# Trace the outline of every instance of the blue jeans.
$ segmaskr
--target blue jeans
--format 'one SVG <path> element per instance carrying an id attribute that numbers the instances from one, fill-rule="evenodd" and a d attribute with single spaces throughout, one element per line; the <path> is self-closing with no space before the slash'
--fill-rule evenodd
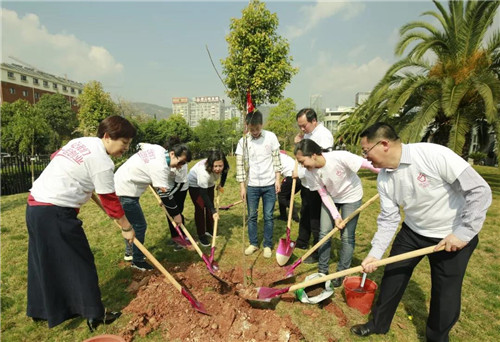
<path id="1" fill-rule="evenodd" d="M 248 224 L 248 231 L 250 244 L 258 247 L 257 228 L 259 197 L 260 199 L 262 196 L 264 224 L 264 237 L 263 246 L 266 247 L 272 248 L 273 244 L 272 240 L 274 223 L 273 214 L 275 206 L 276 196 L 276 192 L 274 185 L 259 187 L 248 186 L 247 189 Z"/>
<path id="2" fill-rule="evenodd" d="M 144 243 L 147 224 L 141 207 L 139 201 L 139 197 L 132 197 L 120 196 L 119 199 L 124 210 L 126 217 L 133 227 L 135 232 L 136 239 L 143 243 Z M 133 262 L 140 262 L 144 261 L 145 257 L 143 253 L 133 244 Z M 126 240 L 125 241 L 126 247 L 125 251 L 129 250 L 130 246 Z"/>
<path id="3" fill-rule="evenodd" d="M 340 232 L 341 236 L 341 246 L 339 260 L 337 267 L 337 271 L 341 271 L 350 268 L 355 244 L 355 232 L 359 215 L 358 213 L 352 220 L 351 219 Z M 330 239 L 318 248 L 319 258 L 318 267 L 320 273 L 329 274 L 329 263 L 331 251 L 331 239 Z M 320 240 L 330 232 L 334 227 L 334 221 L 330 213 L 324 204 L 322 204 L 320 226 L 320 232 L 319 236 Z M 342 219 L 344 219 L 361 206 L 361 200 L 351 203 L 337 203 L 335 204 L 341 215 Z"/>

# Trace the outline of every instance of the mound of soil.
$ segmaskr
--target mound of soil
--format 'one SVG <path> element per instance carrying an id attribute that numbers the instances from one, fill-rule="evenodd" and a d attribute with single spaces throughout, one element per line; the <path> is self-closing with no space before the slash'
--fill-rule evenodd
<path id="1" fill-rule="evenodd" d="M 227 341 L 231 340 L 252 341 L 298 341 L 303 338 L 301 332 L 288 316 L 283 317 L 278 315 L 272 310 L 263 310 L 252 307 L 245 298 L 256 293 L 254 286 L 263 286 L 268 284 L 243 284 L 243 271 L 237 268 L 228 272 L 218 271 L 217 275 L 231 285 L 230 289 L 210 275 L 203 263 L 189 264 L 165 265 L 174 278 L 198 301 L 202 303 L 209 315 L 202 314 L 195 310 L 189 301 L 160 273 L 155 271 L 148 275 L 141 272 L 134 273 L 133 280 L 127 290 L 136 293 L 136 297 L 122 311 L 133 316 L 120 334 L 126 341 L 132 341 L 135 334 L 144 336 L 155 330 L 161 331 L 164 340 L 197 341 Z M 277 275 L 264 274 L 247 274 L 248 279 L 277 279 L 284 272 L 280 269 Z"/>

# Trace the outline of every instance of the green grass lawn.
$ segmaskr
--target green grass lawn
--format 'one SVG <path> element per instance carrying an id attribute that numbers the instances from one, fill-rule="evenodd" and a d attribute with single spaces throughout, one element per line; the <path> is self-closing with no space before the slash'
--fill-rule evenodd
<path id="1" fill-rule="evenodd" d="M 48 329 L 46 323 L 35 323 L 26 317 L 26 286 L 28 237 L 25 222 L 26 193 L 1 197 L 1 341 L 81 341 L 92 336 L 89 332 L 83 319 L 68 320 L 54 329 Z M 475 167 L 493 188 L 493 203 L 489 210 L 480 238 L 479 244 L 470 261 L 463 287 L 462 315 L 451 333 L 451 341 L 497 341 L 500 329 L 500 267 L 497 243 L 500 231 L 500 169 L 489 167 Z M 130 283 L 132 271 L 122 262 L 123 244 L 119 231 L 94 203 L 90 202 L 82 207 L 79 217 L 83 222 L 97 264 L 103 301 L 108 308 L 118 310 L 126 306 L 133 297 L 125 290 Z M 364 340 L 353 336 L 348 332 L 351 325 L 365 322 L 368 318 L 345 304 L 342 290 L 336 289 L 333 300 L 346 314 L 349 323 L 342 328 L 334 315 L 315 306 L 294 302 L 281 301 L 275 309 L 279 315 L 289 315 L 308 341 L 328 341 L 329 337 L 343 341 Z M 430 286 L 430 275 L 427 259 L 423 259 L 415 271 L 388 334 L 372 336 L 364 341 L 423 341 L 429 302 Z M 242 256 L 243 238 L 248 242 L 247 234 L 242 234 L 242 222 L 243 204 L 221 213 L 216 255 L 221 269 L 226 271 L 234 267 L 260 269 L 279 268 L 274 258 L 268 259 Z M 145 246 L 162 263 L 197 263 L 202 262 L 195 252 L 185 251 L 175 252 L 166 246 L 169 235 L 164 215 L 151 194 L 147 191 L 140 200 L 148 222 L 148 228 Z M 357 242 L 352 266 L 357 266 L 369 251 L 371 239 L 376 229 L 376 219 L 378 212 L 378 204 L 373 204 L 362 213 L 357 227 Z M 234 158 L 230 158 L 231 169 L 225 189 L 221 197 L 221 206 L 238 201 L 238 187 L 234 177 Z M 365 190 L 364 201 L 376 194 L 376 176 L 364 171 L 360 172 Z M 196 236 L 193 205 L 188 195 L 184 214 L 188 220 L 186 225 L 192 235 Z M 117 333 L 128 321 L 125 315 L 110 326 L 99 327 L 98 334 Z M 274 242 L 284 235 L 287 223 L 275 220 Z M 315 272 L 317 265 L 301 265 L 295 273 L 301 273 L 301 280 L 305 275 Z M 335 271 L 335 265 L 338 258 L 338 239 L 334 237 L 333 242 L 331 272 Z M 143 339 L 136 334 L 135 341 L 161 341 L 161 334 L 154 332 Z M 382 267 L 368 277 L 379 284 L 383 272 Z M 292 223 L 292 239 L 297 237 L 298 223 Z M 304 314 L 305 309 L 314 313 L 310 315 Z M 259 234 L 263 224 L 259 219 Z M 304 253 L 297 250 L 295 256 Z"/>

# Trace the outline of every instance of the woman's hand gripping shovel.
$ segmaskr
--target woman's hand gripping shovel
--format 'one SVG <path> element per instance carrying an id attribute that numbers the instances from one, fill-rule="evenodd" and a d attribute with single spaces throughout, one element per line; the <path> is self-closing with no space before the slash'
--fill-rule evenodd
<path id="1" fill-rule="evenodd" d="M 226 206 L 223 206 L 218 209 L 222 210 L 228 210 L 232 207 L 236 205 L 240 204 L 244 201 L 241 200 L 239 200 L 235 202 Z"/>
<path id="2" fill-rule="evenodd" d="M 322 245 L 329 239 L 340 229 L 335 228 L 331 231 L 319 241 L 301 257 L 291 266 L 287 267 L 286 272 L 285 279 L 279 280 L 273 283 L 273 285 L 277 285 L 277 284 L 290 281 L 289 277 L 294 277 L 294 272 L 295 268 L 299 266 L 302 262 L 304 260 L 311 255 Z M 342 221 L 344 225 L 379 198 L 379 194 L 375 195 Z"/>
<path id="3" fill-rule="evenodd" d="M 286 264 L 290 258 L 296 245 L 296 242 L 291 240 L 290 235 L 290 228 L 292 220 L 292 215 L 294 202 L 296 183 L 296 178 L 293 178 L 292 183 L 292 187 L 291 191 L 289 209 L 288 218 L 286 232 L 286 238 L 280 238 L 278 246 L 276 252 L 276 259 L 279 266 L 282 266 Z M 294 174 L 297 175 L 298 164 L 297 160 L 295 160 Z"/>
<path id="4" fill-rule="evenodd" d="M 194 240 L 189 232 L 181 222 L 180 226 L 183 232 L 191 243 L 191 244 L 204 262 L 210 274 L 220 282 L 224 286 L 231 288 L 230 284 L 225 281 L 221 278 L 215 274 L 215 271 L 210 262 L 208 257 L 203 253 L 197 244 Z M 172 225 L 176 226 L 177 225 L 171 216 L 168 212 L 161 199 L 157 193 L 150 184 L 149 187 L 154 196 L 160 205 L 164 210 L 169 220 L 171 221 Z"/>
<path id="5" fill-rule="evenodd" d="M 202 303 L 198 301 L 184 288 L 175 279 L 163 266 L 144 246 L 141 242 L 134 237 L 133 243 L 153 264 L 165 277 L 190 303 L 193 308 L 197 311 L 203 314 L 209 315 Z M 106 213 L 99 199 L 95 193 L 92 193 L 92 198 L 97 205 Z M 115 224 L 121 229 L 121 227 L 116 220 L 114 220 Z"/>
<path id="6" fill-rule="evenodd" d="M 361 266 L 351 268 L 311 280 L 293 285 L 289 287 L 278 289 L 264 287 L 256 288 L 257 292 L 257 299 L 251 299 L 250 301 L 260 301 L 268 302 L 273 298 L 285 293 L 295 291 L 295 290 L 318 284 L 323 282 L 355 273 L 363 272 L 363 267 Z M 382 266 L 416 257 L 425 255 L 444 250 L 445 246 L 441 246 L 438 250 L 435 250 L 437 245 L 432 246 L 390 257 L 372 262 L 370 265 L 378 266 Z"/>
<path id="7" fill-rule="evenodd" d="M 215 248 L 215 244 L 217 235 L 218 222 L 219 218 L 218 216 L 214 221 L 214 224 L 212 238 L 212 242 L 210 255 L 208 259 L 211 265 L 214 270 L 219 270 L 218 264 L 214 261 Z M 219 199 L 220 201 L 219 194 L 219 188 L 217 188 L 216 191 L 215 203 L 217 211 L 218 214 L 219 212 Z"/>

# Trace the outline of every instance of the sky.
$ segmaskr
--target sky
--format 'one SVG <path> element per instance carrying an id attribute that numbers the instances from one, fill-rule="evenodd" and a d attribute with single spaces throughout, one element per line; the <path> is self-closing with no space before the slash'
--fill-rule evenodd
<path id="1" fill-rule="evenodd" d="M 96 1 L 1 1 L 2 32 L 2 62 L 20 64 L 8 56 L 13 56 L 41 70 L 83 83 L 97 79 L 116 101 L 144 102 L 172 108 L 172 97 L 220 96 L 230 103 L 222 83 L 212 65 L 206 48 L 208 48 L 218 71 L 222 75 L 221 60 L 228 56 L 228 46 L 225 38 L 229 34 L 231 18 L 241 18 L 241 13 L 249 1 L 162 1 L 149 2 L 129 1 L 100 2 Z M 321 95 L 322 107 L 353 106 L 356 93 L 370 91 L 393 63 L 401 58 L 393 53 L 399 37 L 399 29 L 408 22 L 420 20 L 436 23 L 430 16 L 421 16 L 422 12 L 438 10 L 430 0 L 398 1 L 283 1 L 265 1 L 267 8 L 279 18 L 278 34 L 289 42 L 293 65 L 300 69 L 282 94 L 294 100 L 298 109 L 309 106 L 311 95 Z M 500 28 L 498 13 L 493 27 Z"/>

